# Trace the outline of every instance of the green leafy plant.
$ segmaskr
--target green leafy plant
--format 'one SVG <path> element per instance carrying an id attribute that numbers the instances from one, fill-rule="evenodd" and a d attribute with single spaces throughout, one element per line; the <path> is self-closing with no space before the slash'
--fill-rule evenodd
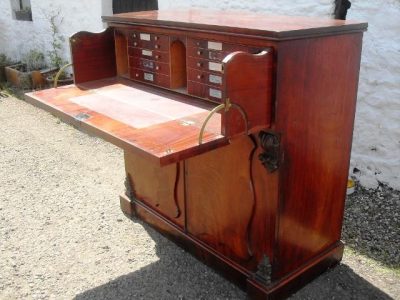
<path id="1" fill-rule="evenodd" d="M 63 23 L 64 19 L 61 14 L 60 9 L 56 9 L 44 14 L 46 19 L 49 23 L 49 32 L 51 36 L 51 49 L 48 53 L 49 58 L 51 66 L 56 69 L 60 69 L 61 68 L 68 63 L 66 60 L 64 60 L 62 55 L 63 51 L 63 46 L 65 41 L 65 37 L 61 34 L 60 29 L 61 24 Z M 64 71 L 62 71 L 59 77 L 60 80 L 71 79 L 71 75 Z M 49 81 L 53 80 L 55 74 L 47 77 Z"/>
<path id="2" fill-rule="evenodd" d="M 21 61 L 26 67 L 26 71 L 31 72 L 29 71 L 40 70 L 46 68 L 45 56 L 44 55 L 41 51 L 35 50 L 30 50 L 29 52 L 24 55 Z"/>
<path id="3" fill-rule="evenodd" d="M 63 23 L 63 18 L 60 11 L 54 11 L 45 16 L 49 22 L 50 26 L 51 42 L 51 49 L 48 53 L 50 60 L 51 65 L 56 68 L 60 68 L 67 63 L 62 57 L 63 43 L 65 42 L 65 38 L 60 32 L 59 26 Z"/>
<path id="4" fill-rule="evenodd" d="M 0 53 L 0 66 L 4 66 L 9 65 L 13 63 L 11 59 L 6 55 L 2 53 Z"/>

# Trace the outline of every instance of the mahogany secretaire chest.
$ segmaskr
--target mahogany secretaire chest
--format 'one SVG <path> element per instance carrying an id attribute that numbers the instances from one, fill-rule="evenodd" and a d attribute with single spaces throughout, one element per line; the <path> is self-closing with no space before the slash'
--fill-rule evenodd
<path id="1" fill-rule="evenodd" d="M 199 10 L 176 10 L 127 13 L 102 18 L 109 26 L 101 33 L 78 32 L 70 38 L 75 81 L 74 85 L 29 93 L 26 100 L 48 110 L 76 126 L 96 134 L 123 148 L 125 153 L 126 191 L 120 198 L 122 211 L 129 216 L 142 219 L 247 291 L 252 298 L 267 299 L 284 298 L 342 259 L 343 245 L 340 240 L 352 137 L 363 31 L 368 27 L 366 23 L 302 17 L 287 17 L 236 12 L 219 12 Z"/>

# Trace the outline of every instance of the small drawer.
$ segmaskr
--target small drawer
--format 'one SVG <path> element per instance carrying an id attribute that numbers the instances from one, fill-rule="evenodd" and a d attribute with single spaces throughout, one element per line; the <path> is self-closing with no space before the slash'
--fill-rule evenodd
<path id="1" fill-rule="evenodd" d="M 198 82 L 205 84 L 214 86 L 219 87 L 222 85 L 222 74 L 216 74 L 194 69 L 188 69 L 188 80 Z"/>
<path id="2" fill-rule="evenodd" d="M 193 39 L 188 39 L 188 48 L 196 48 L 192 54 L 197 54 L 197 51 L 201 50 L 201 49 L 210 51 L 208 52 L 204 52 L 204 55 L 210 55 L 209 52 L 213 52 L 210 54 L 213 56 L 219 55 L 214 52 L 226 52 L 221 55 L 225 56 L 232 52 L 238 51 L 242 51 L 254 54 L 258 53 L 262 51 L 262 49 L 257 47 L 251 47 L 242 45 L 234 44 L 229 44 L 216 41 L 212 41 Z M 212 58 L 204 57 L 210 59 Z"/>
<path id="3" fill-rule="evenodd" d="M 189 94 L 192 95 L 207 99 L 210 99 L 214 101 L 222 102 L 222 97 L 223 97 L 221 89 L 213 86 L 210 86 L 196 82 L 190 81 L 188 81 L 188 86 L 187 84 Z"/>
<path id="4" fill-rule="evenodd" d="M 129 66 L 132 68 L 146 70 L 157 73 L 167 75 L 171 74 L 170 73 L 170 69 L 169 64 L 157 62 L 152 60 L 145 59 L 137 57 L 129 57 Z"/>
<path id="5" fill-rule="evenodd" d="M 129 56 L 140 57 L 145 58 L 143 59 L 148 59 L 165 63 L 169 63 L 169 54 L 165 52 L 156 51 L 154 50 L 142 49 L 134 47 L 130 47 L 129 46 L 128 51 Z"/>
<path id="6" fill-rule="evenodd" d="M 188 56 L 197 58 L 201 58 L 211 60 L 222 61 L 228 53 L 220 51 L 215 51 L 206 49 L 196 48 L 188 48 Z"/>
<path id="7" fill-rule="evenodd" d="M 128 41 L 129 39 L 128 45 L 132 47 L 144 48 L 145 49 L 160 51 L 165 52 L 169 52 L 169 37 L 167 36 L 154 34 L 150 34 L 141 32 L 130 32 Z"/>
<path id="8" fill-rule="evenodd" d="M 190 57 L 189 56 L 187 61 L 188 63 L 188 68 L 190 68 L 200 70 L 209 71 L 213 72 L 222 73 L 222 63 L 220 62 L 215 62 L 202 59 L 201 59 Z"/>
<path id="9" fill-rule="evenodd" d="M 130 68 L 130 77 L 131 79 L 149 83 L 163 87 L 168 88 L 170 87 L 170 77 L 165 75 L 155 73 L 137 69 L 135 68 Z"/>
<path id="10" fill-rule="evenodd" d="M 199 48 L 213 50 L 220 51 L 224 51 L 224 43 L 216 41 L 212 41 L 193 39 L 188 39 L 187 41 L 188 47 L 195 48 Z"/>

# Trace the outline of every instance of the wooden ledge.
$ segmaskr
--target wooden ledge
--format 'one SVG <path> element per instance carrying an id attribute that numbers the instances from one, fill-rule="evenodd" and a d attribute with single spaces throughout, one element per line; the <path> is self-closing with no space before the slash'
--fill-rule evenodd
<path id="1" fill-rule="evenodd" d="M 208 125 L 204 135 L 204 144 L 198 145 L 198 139 L 201 125 L 214 106 L 201 101 L 165 91 L 156 92 L 148 87 L 122 79 L 110 78 L 77 85 L 73 85 L 28 93 L 25 97 L 26 101 L 50 112 L 64 121 L 104 139 L 128 151 L 135 152 L 148 158 L 161 166 L 180 161 L 228 144 L 228 140 L 221 134 L 221 120 L 220 115 L 216 114 Z"/>

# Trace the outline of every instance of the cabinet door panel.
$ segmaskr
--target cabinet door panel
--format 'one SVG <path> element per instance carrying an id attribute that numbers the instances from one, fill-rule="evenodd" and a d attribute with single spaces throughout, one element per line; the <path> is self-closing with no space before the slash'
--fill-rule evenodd
<path id="1" fill-rule="evenodd" d="M 182 168 L 182 163 L 171 164 L 167 166 L 162 167 L 145 159 L 140 156 L 130 152 L 125 151 L 125 167 L 132 190 L 136 199 L 144 203 L 148 206 L 157 211 L 176 224 L 183 227 L 184 221 L 184 190 Z"/>
<path id="2" fill-rule="evenodd" d="M 273 263 L 274 255 L 273 251 L 278 195 L 278 180 L 279 172 L 269 173 L 263 166 L 258 158 L 262 150 L 255 139 L 248 136 L 243 136 L 233 140 L 229 146 L 185 160 L 186 220 L 188 232 L 209 245 L 214 249 L 252 271 L 256 270 L 258 264 L 266 254 Z"/>

